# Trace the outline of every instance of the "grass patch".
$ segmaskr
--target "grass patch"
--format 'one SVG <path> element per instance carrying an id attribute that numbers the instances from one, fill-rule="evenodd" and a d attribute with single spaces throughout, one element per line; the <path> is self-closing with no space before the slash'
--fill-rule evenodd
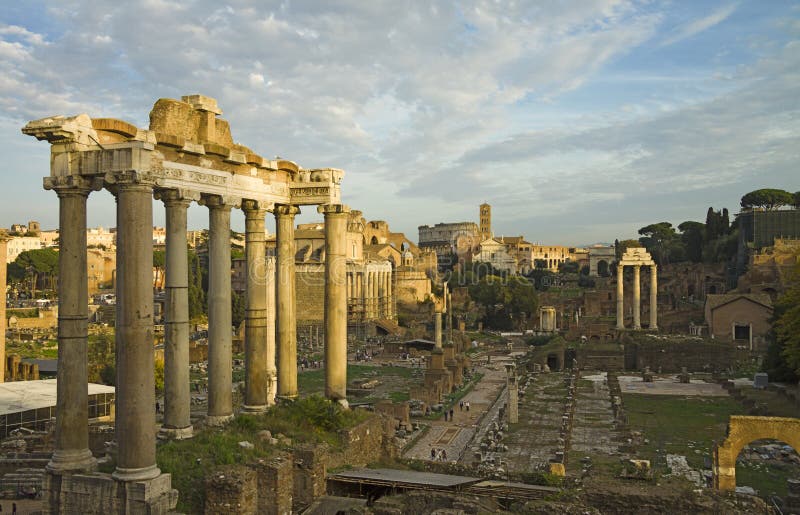
<path id="1" fill-rule="evenodd" d="M 398 391 L 396 392 L 390 392 L 388 396 L 389 400 L 396 403 L 407 401 L 410 399 L 410 395 L 408 391 Z"/>
<path id="2" fill-rule="evenodd" d="M 640 454 L 658 464 L 656 449 L 660 449 L 664 453 L 685 455 L 689 464 L 693 467 L 703 469 L 705 457 L 711 456 L 713 442 L 724 440 L 729 416 L 743 414 L 743 407 L 730 397 L 688 397 L 657 395 L 623 394 L 623 400 L 628 416 L 628 424 L 632 431 L 641 430 L 649 442 L 641 447 Z"/>
<path id="3" fill-rule="evenodd" d="M 397 376 L 405 379 L 413 377 L 414 369 L 408 367 L 363 365 L 349 364 L 347 367 L 347 374 L 348 382 L 374 377 L 386 376 L 390 375 Z M 324 393 L 325 379 L 325 369 L 312 369 L 298 374 L 298 390 L 304 394 L 320 394 Z"/>
<path id="4" fill-rule="evenodd" d="M 791 478 L 798 478 L 798 466 L 789 464 L 769 462 L 769 463 L 746 460 L 738 463 L 736 467 L 736 480 L 737 486 L 750 486 L 754 488 L 760 496 L 765 497 L 772 495 L 777 495 L 783 498 L 787 495 L 787 480 Z"/>

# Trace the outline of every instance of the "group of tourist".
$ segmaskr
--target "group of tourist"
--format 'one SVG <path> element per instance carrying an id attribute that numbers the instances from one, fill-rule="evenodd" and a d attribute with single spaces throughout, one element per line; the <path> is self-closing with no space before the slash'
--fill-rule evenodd
<path id="1" fill-rule="evenodd" d="M 434 461 L 446 461 L 447 459 L 447 454 L 445 449 L 441 449 L 431 448 L 431 460 Z"/>

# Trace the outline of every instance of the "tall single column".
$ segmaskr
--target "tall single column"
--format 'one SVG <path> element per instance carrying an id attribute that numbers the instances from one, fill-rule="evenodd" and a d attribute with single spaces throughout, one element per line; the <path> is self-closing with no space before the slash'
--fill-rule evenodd
<path id="1" fill-rule="evenodd" d="M 657 321 L 657 291 L 658 287 L 657 272 L 657 264 L 652 264 L 650 268 L 651 273 L 650 290 L 650 319 L 649 328 L 652 330 L 658 330 Z"/>
<path id="2" fill-rule="evenodd" d="M 447 294 L 447 335 L 448 343 L 453 343 L 453 323 L 452 300 L 452 293 L 448 291 Z"/>
<path id="3" fill-rule="evenodd" d="M 266 353 L 267 383 L 268 381 L 267 396 L 267 406 L 274 406 L 277 393 L 276 345 L 276 290 L 275 286 L 276 280 L 276 264 L 274 255 L 266 258 L 265 270 L 266 278 L 267 312 Z"/>
<path id="4" fill-rule="evenodd" d="M 117 466 L 113 476 L 121 481 L 137 481 L 155 478 L 161 473 L 156 464 L 155 425 L 155 403 L 152 268 L 153 247 L 152 238 L 153 217 L 152 212 L 152 184 L 140 181 L 137 173 L 117 179 L 117 317 L 115 326 L 116 336 L 116 439 L 118 446 Z"/>
<path id="5" fill-rule="evenodd" d="M 435 317 L 435 347 L 441 349 L 442 347 L 442 313 L 437 310 L 434 315 Z"/>
<path id="6" fill-rule="evenodd" d="M 209 273 L 208 306 L 209 335 L 208 342 L 208 405 L 206 421 L 208 425 L 221 425 L 233 418 L 232 393 L 232 328 L 230 218 L 233 202 L 229 199 L 213 195 L 202 198 L 202 203 L 209 207 Z"/>
<path id="7" fill-rule="evenodd" d="M 7 259 L 7 244 L 9 237 L 5 231 L 0 231 L 0 292 L 2 292 L 2 299 L 0 299 L 0 383 L 4 382 L 5 363 L 6 331 L 6 297 L 5 293 L 7 289 L 7 266 L 3 266 Z"/>
<path id="8" fill-rule="evenodd" d="M 625 330 L 624 317 L 624 265 L 618 263 L 617 270 L 617 283 L 616 300 L 617 304 L 616 317 L 616 328 L 619 330 Z"/>
<path id="9" fill-rule="evenodd" d="M 346 231 L 350 211 L 349 207 L 339 204 L 319 206 L 318 211 L 324 214 L 325 222 L 325 310 L 324 314 L 325 334 L 325 394 L 328 399 L 347 407 L 346 393 L 347 375 L 347 308 L 346 269 Z"/>
<path id="10" fill-rule="evenodd" d="M 518 383 L 516 375 L 516 368 L 514 364 L 506 364 L 505 366 L 507 373 L 507 388 L 508 400 L 507 405 L 508 423 L 513 424 L 519 422 L 518 399 Z"/>
<path id="11" fill-rule="evenodd" d="M 164 422 L 159 434 L 163 437 L 180 439 L 192 437 L 193 430 L 190 419 L 189 328 L 187 210 L 193 199 L 182 196 L 179 191 L 156 192 L 165 205 L 166 217 L 166 256 L 165 277 L 166 295 L 165 318 L 164 379 Z"/>
<path id="12" fill-rule="evenodd" d="M 641 311 L 641 296 L 640 273 L 640 265 L 634 265 L 634 276 L 633 309 L 633 329 L 641 329 L 640 313 Z"/>
<path id="13" fill-rule="evenodd" d="M 58 340 L 57 396 L 55 430 L 55 449 L 47 468 L 52 473 L 94 470 L 96 464 L 88 445 L 88 392 L 87 385 L 88 289 L 86 223 L 86 200 L 93 187 L 92 182 L 73 176 L 46 179 L 45 187 L 56 191 L 59 198 L 59 225 Z M 5 307 L 5 288 L 2 289 L 3 303 Z M 5 360 L 3 360 L 0 367 L 5 369 Z M 2 264 L 5 273 L 5 259 Z"/>
<path id="14" fill-rule="evenodd" d="M 277 272 L 276 279 L 276 314 L 278 391 L 277 396 L 284 399 L 294 399 L 298 396 L 297 383 L 297 356 L 295 278 L 295 256 L 294 223 L 295 217 L 300 211 L 298 207 L 290 205 L 276 205 L 274 212 L 276 219 Z"/>
<path id="15" fill-rule="evenodd" d="M 242 207 L 245 214 L 246 246 L 246 281 L 247 303 L 245 325 L 245 395 L 243 411 L 254 413 L 265 411 L 268 405 L 267 394 L 269 385 L 267 365 L 267 333 L 268 329 L 267 310 L 267 284 L 265 255 L 266 251 L 265 216 L 267 211 L 255 201 L 245 200 Z"/>

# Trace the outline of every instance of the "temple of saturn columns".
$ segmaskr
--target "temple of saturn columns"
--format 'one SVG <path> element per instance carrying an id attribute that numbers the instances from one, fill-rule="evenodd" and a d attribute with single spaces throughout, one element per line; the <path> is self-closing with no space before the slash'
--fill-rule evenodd
<path id="1" fill-rule="evenodd" d="M 649 313 L 650 317 L 649 330 L 657 330 L 657 266 L 649 253 L 643 248 L 628 248 L 617 264 L 617 288 L 616 299 L 617 303 L 616 318 L 616 329 L 625 330 L 624 315 L 624 278 L 623 274 L 625 266 L 632 266 L 634 271 L 633 286 L 633 325 L 632 329 L 637 330 L 641 329 L 641 311 L 640 270 L 641 266 L 649 266 L 651 275 L 650 286 L 650 308 Z"/>
<path id="2" fill-rule="evenodd" d="M 246 221 L 247 297 L 245 332 L 245 366 L 246 382 L 243 412 L 259 413 L 279 399 L 293 399 L 297 394 L 294 220 L 302 205 L 317 205 L 324 216 L 327 257 L 325 274 L 326 396 L 345 405 L 347 300 L 344 253 L 349 208 L 340 202 L 340 183 L 344 173 L 336 169 L 305 170 L 289 160 L 267 160 L 233 141 L 228 122 L 218 117 L 222 113 L 214 99 L 193 94 L 180 100 L 159 99 L 151 111 L 149 129 L 142 129 L 118 119 L 58 116 L 29 122 L 21 131 L 51 144 L 51 170 L 43 185 L 59 196 L 60 230 L 57 399 L 54 452 L 48 466 L 44 503 L 49 513 L 168 513 L 178 499 L 168 474 L 162 474 L 156 463 L 152 264 L 153 197 L 163 202 L 166 213 L 165 405 L 162 435 L 175 438 L 191 437 L 190 411 L 187 228 L 187 207 L 195 201 L 209 209 L 209 327 L 207 424 L 220 425 L 233 417 L 232 392 L 230 218 L 232 209 L 243 209 Z M 117 209 L 116 352 L 116 469 L 111 476 L 93 472 L 97 466 L 88 446 L 87 341 L 88 293 L 87 288 L 86 209 L 88 194 L 105 188 L 115 196 Z M 274 214 L 277 228 L 276 274 L 265 257 L 265 215 Z"/>

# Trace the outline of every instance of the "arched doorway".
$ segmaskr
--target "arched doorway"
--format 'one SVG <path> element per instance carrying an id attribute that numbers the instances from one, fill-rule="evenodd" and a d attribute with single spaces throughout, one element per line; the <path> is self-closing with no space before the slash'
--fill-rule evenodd
<path id="1" fill-rule="evenodd" d="M 720 490 L 734 491 L 736 487 L 736 461 L 745 446 L 755 441 L 770 439 L 785 442 L 796 451 L 800 448 L 800 419 L 793 418 L 748 416 L 731 416 L 728 426 L 727 438 L 714 449 L 714 487 Z"/>
<path id="2" fill-rule="evenodd" d="M 560 363 L 559 354 L 552 353 L 547 356 L 547 365 L 551 371 L 560 371 Z"/>
<path id="3" fill-rule="evenodd" d="M 377 245 L 379 242 L 377 237 L 376 236 L 372 236 L 370 243 L 372 245 Z"/>
<path id="4" fill-rule="evenodd" d="M 785 500 L 787 493 L 787 479 L 800 479 L 800 456 L 794 448 L 783 441 L 771 439 L 762 439 L 748 443 L 742 449 L 736 460 L 736 488 L 752 488 L 757 495 L 766 499 L 771 499 L 775 496 L 781 499 Z"/>
<path id="5" fill-rule="evenodd" d="M 607 261 L 605 260 L 600 260 L 597 264 L 597 271 L 599 276 L 602 277 L 609 277 L 610 273 L 609 272 L 609 265 Z"/>

